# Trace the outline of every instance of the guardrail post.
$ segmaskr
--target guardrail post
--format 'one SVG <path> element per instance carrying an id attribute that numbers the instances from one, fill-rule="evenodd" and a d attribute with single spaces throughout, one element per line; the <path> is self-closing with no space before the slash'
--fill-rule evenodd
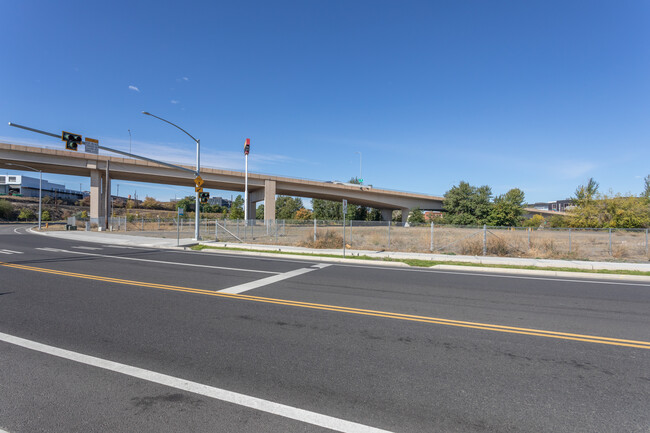
<path id="1" fill-rule="evenodd" d="M 486 256 L 487 252 L 487 233 L 486 224 L 484 224 L 483 229 L 483 256 Z"/>

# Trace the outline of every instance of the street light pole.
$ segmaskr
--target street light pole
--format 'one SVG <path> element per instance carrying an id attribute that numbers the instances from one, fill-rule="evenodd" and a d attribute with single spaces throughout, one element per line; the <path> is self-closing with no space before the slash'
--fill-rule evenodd
<path id="1" fill-rule="evenodd" d="M 38 228 L 39 232 L 41 230 L 42 218 L 42 171 L 33 168 L 25 165 L 12 163 L 7 163 L 7 165 L 14 166 L 18 166 L 30 169 L 31 170 L 40 172 L 39 173 L 39 200 L 38 221 Z"/>
<path id="2" fill-rule="evenodd" d="M 169 121 L 145 111 L 141 112 L 146 115 L 154 117 L 171 125 L 175 127 L 183 132 L 196 142 L 197 147 L 196 162 L 196 169 L 195 173 L 197 177 L 200 175 L 200 140 L 195 138 L 181 127 Z M 200 202 L 199 193 L 197 190 L 196 194 L 195 207 L 195 240 L 200 240 Z"/>

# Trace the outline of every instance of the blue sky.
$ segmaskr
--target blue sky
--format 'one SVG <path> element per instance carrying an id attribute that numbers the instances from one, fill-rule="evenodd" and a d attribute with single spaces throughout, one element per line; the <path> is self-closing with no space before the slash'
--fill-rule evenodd
<path id="1" fill-rule="evenodd" d="M 243 170 L 243 139 L 251 137 L 250 171 L 321 180 L 344 180 L 359 175 L 359 151 L 365 183 L 384 188 L 441 195 L 462 180 L 491 187 L 495 195 L 519 186 L 529 202 L 567 198 L 591 176 L 599 182 L 602 192 L 641 193 L 644 176 L 650 174 L 650 2 L 636 1 L 334 1 L 88 2 L 4 1 L 0 22 L 3 59 L 0 78 L 0 140 L 61 148 L 62 142 L 7 126 L 9 121 L 55 132 L 66 130 L 97 138 L 104 145 L 128 151 L 130 128 L 133 152 L 168 161 L 194 163 L 195 145 L 188 137 L 164 123 L 140 113 L 145 110 L 174 122 L 202 140 L 202 165 Z M 118 182 L 121 195 L 135 191 L 161 199 L 190 194 L 192 189 Z M 45 176 L 71 188 L 88 187 L 88 178 Z M 230 192 L 212 191 L 213 195 L 230 196 Z"/>

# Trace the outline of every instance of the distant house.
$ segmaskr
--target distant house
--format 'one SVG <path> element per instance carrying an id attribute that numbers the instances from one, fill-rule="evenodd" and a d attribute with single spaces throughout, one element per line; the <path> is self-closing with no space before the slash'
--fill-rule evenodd
<path id="1" fill-rule="evenodd" d="M 529 208 L 547 211 L 561 212 L 565 212 L 569 207 L 573 206 L 573 200 L 569 199 L 565 199 L 563 200 L 559 200 L 547 202 L 540 202 L 532 204 L 526 207 Z"/>
<path id="2" fill-rule="evenodd" d="M 216 205 L 229 208 L 231 207 L 231 200 L 225 199 L 221 197 L 212 197 L 208 199 L 208 204 L 214 206 Z"/>
<path id="3" fill-rule="evenodd" d="M 39 178 L 35 178 L 22 175 L 0 175 L 0 195 L 19 195 L 25 197 L 39 197 Z M 65 185 L 52 183 L 43 179 L 41 187 L 43 197 L 49 196 L 55 198 L 66 200 L 79 200 L 84 197 L 84 193 L 80 191 L 69 190 L 65 188 Z"/>

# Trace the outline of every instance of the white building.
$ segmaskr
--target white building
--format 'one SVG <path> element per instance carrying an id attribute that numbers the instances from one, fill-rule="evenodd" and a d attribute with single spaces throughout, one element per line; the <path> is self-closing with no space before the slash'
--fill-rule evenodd
<path id="1" fill-rule="evenodd" d="M 39 178 L 35 178 L 22 175 L 0 175 L 0 195 L 19 195 L 25 197 L 39 197 Z M 83 198 L 83 192 L 65 189 L 65 185 L 52 183 L 44 179 L 42 182 L 42 197 L 49 196 L 56 198 L 70 200 L 78 200 Z"/>

